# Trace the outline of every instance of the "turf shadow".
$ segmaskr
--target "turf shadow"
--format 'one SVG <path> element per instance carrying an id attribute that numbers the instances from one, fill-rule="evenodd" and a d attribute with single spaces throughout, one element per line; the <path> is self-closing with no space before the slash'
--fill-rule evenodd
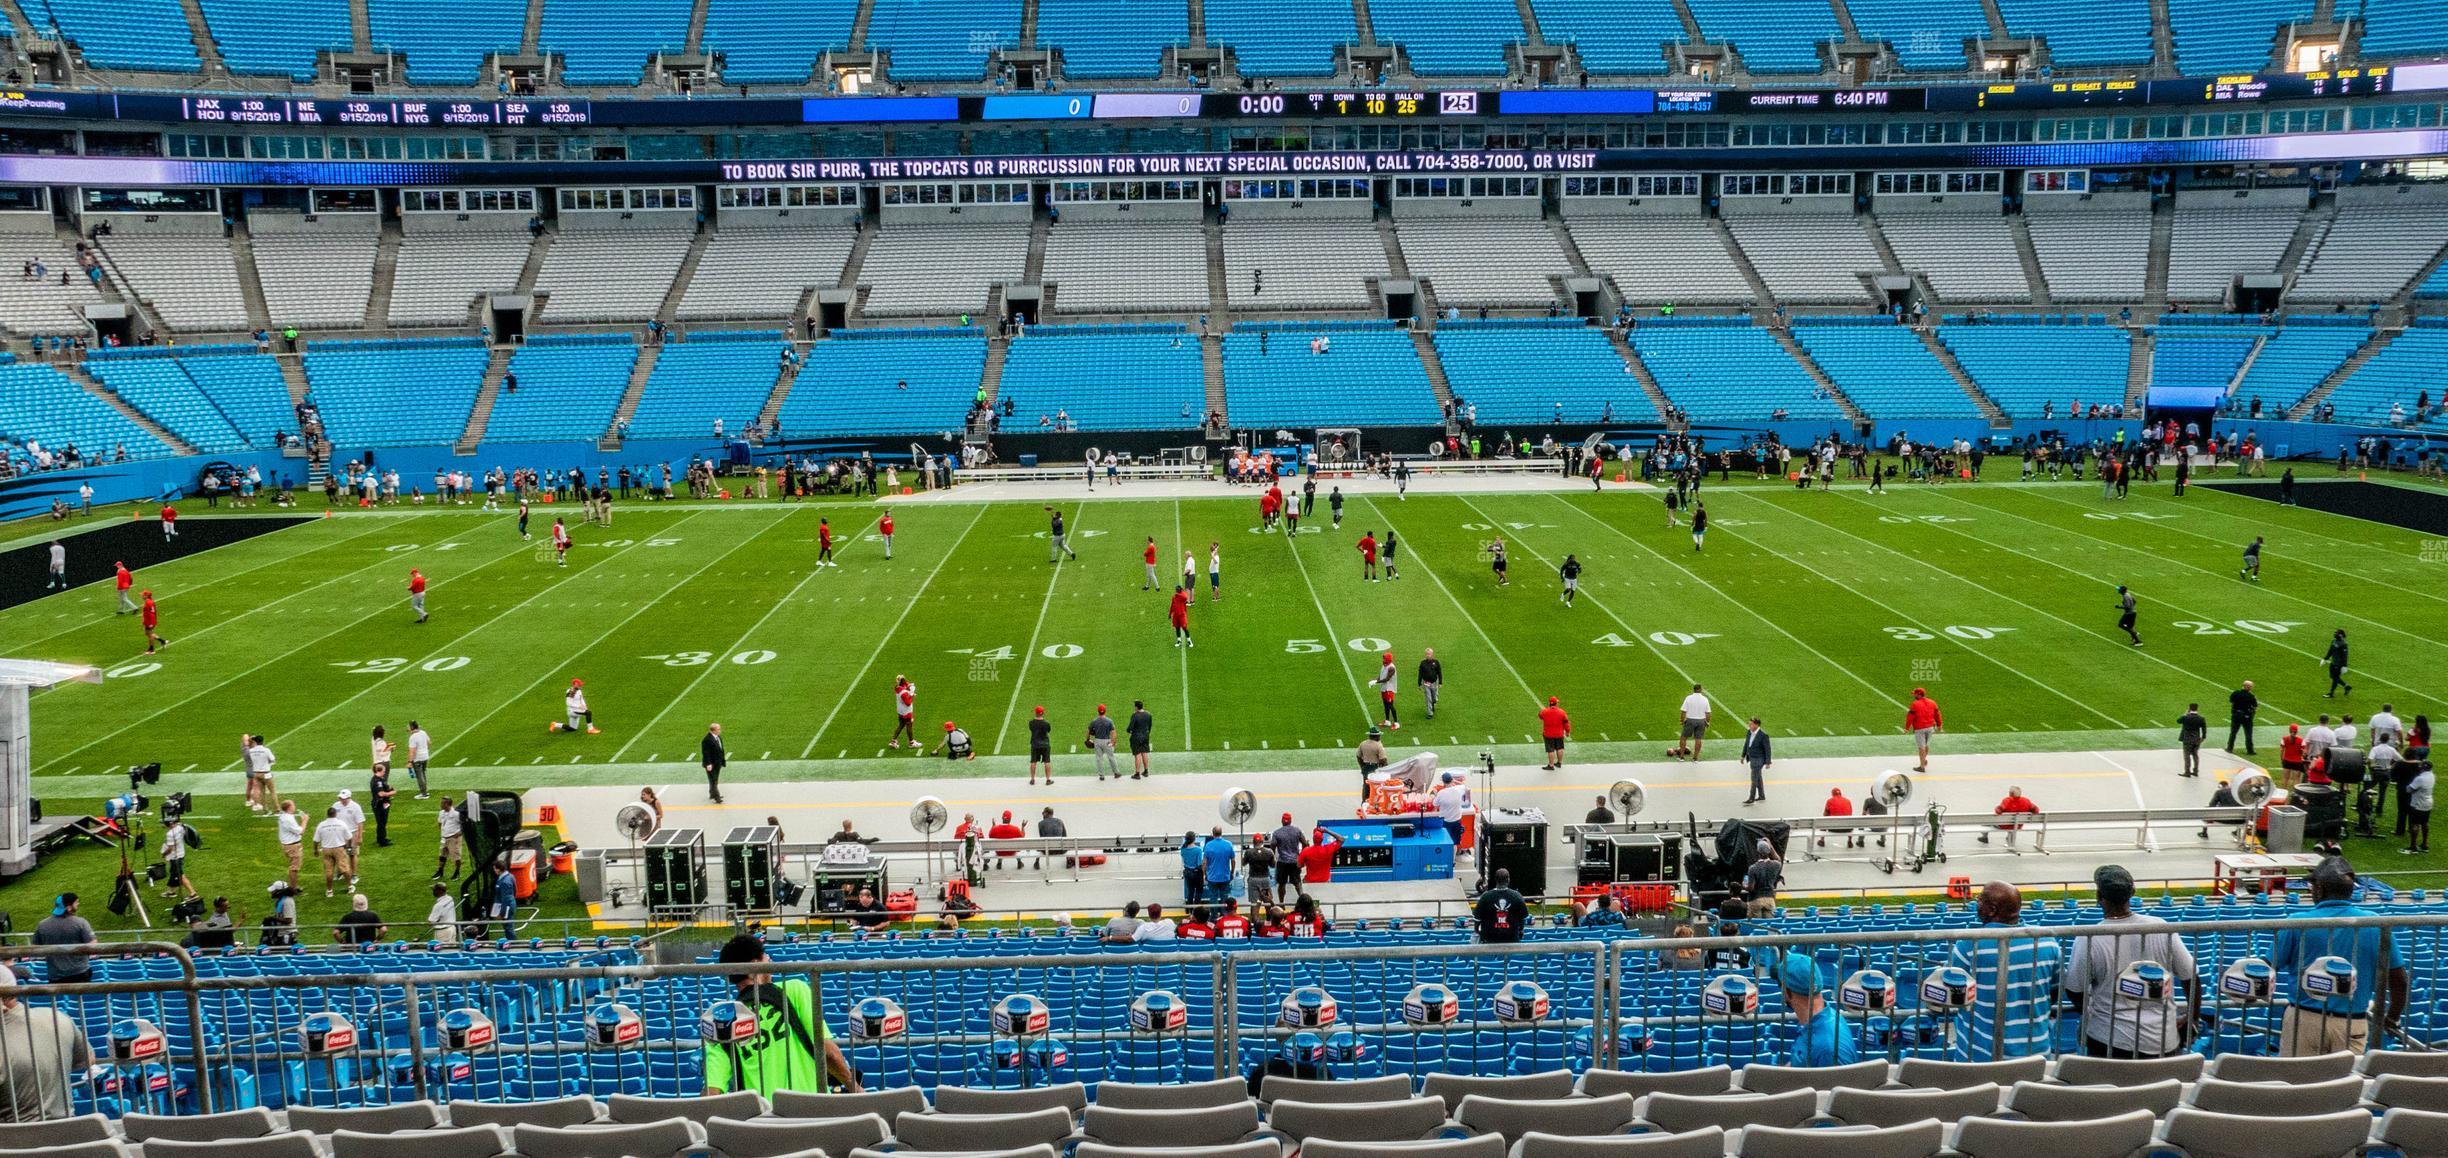
<path id="1" fill-rule="evenodd" d="M 80 518 L 61 525 L 60 541 L 68 548 L 67 579 L 71 587 L 109 580 L 114 574 L 113 563 L 123 561 L 141 576 L 143 569 L 318 520 L 302 516 L 258 516 L 239 518 L 192 518 L 179 521 L 177 539 L 165 543 L 157 518 L 115 520 L 106 525 L 85 529 Z M 49 562 L 49 544 L 45 542 L 0 553 L 0 609 L 7 609 L 61 592 L 45 592 Z"/>

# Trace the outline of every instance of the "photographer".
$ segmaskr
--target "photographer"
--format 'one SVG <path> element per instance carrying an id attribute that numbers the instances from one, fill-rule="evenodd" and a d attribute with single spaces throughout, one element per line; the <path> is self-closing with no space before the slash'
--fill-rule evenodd
<path id="1" fill-rule="evenodd" d="M 184 808 L 177 806 L 182 794 L 164 805 L 163 837 L 159 850 L 165 899 L 181 894 L 188 902 L 197 899 L 198 894 L 185 872 L 186 857 L 191 843 L 200 844 L 193 829 L 182 822 Z"/>
<path id="2" fill-rule="evenodd" d="M 189 935 L 181 941 L 183 946 L 190 949 L 226 949 L 236 946 L 235 927 L 229 909 L 227 897 L 217 897 L 213 899 L 211 916 L 199 915 L 189 922 Z"/>
<path id="3" fill-rule="evenodd" d="M 294 885 L 283 881 L 276 881 L 266 890 L 274 906 L 260 924 L 259 945 L 263 947 L 294 946 L 297 942 L 297 898 L 301 893 Z"/>
<path id="4" fill-rule="evenodd" d="M 433 900 L 427 919 L 431 926 L 433 940 L 440 945 L 455 946 L 460 942 L 457 903 L 449 894 L 448 886 L 436 880 L 431 886 Z"/>

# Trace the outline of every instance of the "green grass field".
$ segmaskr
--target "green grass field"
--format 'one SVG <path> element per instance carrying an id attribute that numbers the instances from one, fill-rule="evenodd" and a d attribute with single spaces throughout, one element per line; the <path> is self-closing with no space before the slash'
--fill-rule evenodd
<path id="1" fill-rule="evenodd" d="M 1123 716 L 1137 698 L 1157 717 L 1157 769 L 1340 767 L 1377 714 L 1371 678 L 1381 649 L 1397 654 L 1405 728 L 1388 742 L 1529 757 L 1535 706 L 1554 694 L 1574 715 L 1577 760 L 1657 758 L 1688 684 L 1703 683 L 1720 708 L 1712 735 L 1731 739 L 1754 713 L 1779 737 L 1780 757 L 1907 750 L 1899 720 L 1912 687 L 1925 685 L 1946 709 L 1946 750 L 2030 751 L 2173 742 L 2175 716 L 2197 699 L 2216 723 L 2237 680 L 2259 682 L 2267 746 L 2286 723 L 2323 710 L 2432 712 L 2448 680 L 2448 551 L 2414 532 L 2201 489 L 2179 501 L 2155 484 L 2118 503 L 2074 482 L 1798 493 L 1784 487 L 1710 484 L 1707 552 L 1642 492 L 1354 498 L 1336 531 L 1322 499 L 1298 540 L 1258 533 L 1254 493 L 1218 487 L 1215 499 L 1100 499 L 1064 505 L 1080 558 L 1049 565 L 1045 513 L 1036 503 L 899 505 L 896 557 L 885 561 L 866 504 L 622 507 L 612 529 L 581 527 L 566 569 L 501 516 L 460 511 L 341 515 L 149 570 L 171 645 L 153 658 L 103 584 L 0 611 L 0 653 L 102 665 L 112 678 L 38 694 L 33 717 L 37 788 L 55 810 L 123 787 L 125 765 L 158 760 L 181 788 L 235 794 L 240 731 L 263 732 L 279 756 L 283 792 L 316 813 L 339 786 L 363 787 L 368 729 L 420 719 L 432 734 L 437 788 L 696 782 L 695 745 L 709 720 L 723 722 L 739 780 L 825 780 L 920 774 L 908 751 L 887 752 L 892 676 L 916 680 L 922 737 L 957 719 L 977 737 L 979 761 L 923 774 L 1020 775 L 1030 708 L 1045 705 L 1063 754 L 1101 701 Z M 1153 536 L 1168 581 L 1187 545 L 1201 560 L 1192 650 L 1171 646 L 1163 592 L 1143 592 L 1142 543 Z M 430 865 L 432 812 L 402 799 L 399 858 L 383 870 L 412 902 Z M 1399 582 L 1363 583 L 1355 540 L 1391 529 L 1401 538 Z M 2354 696 L 2328 702 L 2319 655 L 2337 626 L 2354 641 Z M 570 678 L 585 678 L 602 735 L 550 734 Z M 1425 646 L 1446 661 L 1444 711 L 1426 721 L 1408 675 Z M 2111 605 L 2118 582 L 2139 592 L 2146 647 L 2128 646 Z M 1578 607 L 1561 605 L 1553 567 L 1570 551 L 1586 565 Z M 431 577 L 431 623 L 412 624 L 404 587 L 410 565 Z M 2237 555 L 2255 533 L 2269 536 L 2263 583 L 2239 581 Z M 1214 603 L 1203 586 L 1208 542 L 1224 544 L 1227 598 Z M 1496 587 L 1482 551 L 1498 535 L 1510 546 L 1512 585 Z M 834 520 L 840 567 L 814 568 L 818 518 Z M 1087 756 L 1058 757 L 1064 776 L 1089 776 Z"/>

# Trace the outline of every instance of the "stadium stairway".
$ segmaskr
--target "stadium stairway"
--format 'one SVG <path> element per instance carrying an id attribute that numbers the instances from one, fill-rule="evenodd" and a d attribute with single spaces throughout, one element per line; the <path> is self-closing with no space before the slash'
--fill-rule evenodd
<path id="1" fill-rule="evenodd" d="M 1211 331 L 1201 336 L 1205 391 L 1208 412 L 1229 417 L 1225 379 L 1222 340 L 1220 334 Z"/>
<path id="2" fill-rule="evenodd" d="M 2341 385 L 2352 377 L 2400 333 L 2402 329 L 2375 327 L 2371 336 L 2351 355 L 2299 401 L 2285 412 L 2286 419 L 2300 421 Z"/>
<path id="3" fill-rule="evenodd" d="M 378 234 L 376 257 L 365 325 L 367 331 L 379 330 L 386 327 L 391 298 L 396 281 L 398 258 L 403 235 L 396 220 L 385 220 Z"/>
<path id="4" fill-rule="evenodd" d="M 1432 328 L 1416 327 L 1410 333 L 1429 383 L 1438 401 L 1441 413 L 1447 412 L 1453 403 L 1452 389 L 1434 342 Z"/>
<path id="5" fill-rule="evenodd" d="M 999 403 L 1000 380 L 1009 354 L 1010 337 L 997 335 L 989 337 L 981 374 L 979 389 L 983 394 L 989 406 Z"/>
<path id="6" fill-rule="evenodd" d="M 119 397 L 90 376 L 82 364 L 65 361 L 46 362 L 88 393 L 104 401 L 115 410 L 179 455 L 192 455 L 198 453 L 194 447 L 179 438 L 153 419 Z"/>
<path id="7" fill-rule="evenodd" d="M 1610 328 L 1606 332 L 1610 343 L 1624 360 L 1626 365 L 1660 418 L 1672 429 L 1681 429 L 1683 425 L 1670 417 L 1670 404 L 1666 395 L 1647 366 L 1642 362 L 1623 330 Z"/>
<path id="8" fill-rule="evenodd" d="M 1207 311 L 1213 320 L 1210 330 L 1221 330 L 1229 327 L 1229 296 L 1226 278 L 1227 265 L 1223 247 L 1221 220 L 1209 215 L 1204 221 L 1203 230 L 1206 255 L 1206 269 L 1209 298 Z"/>
<path id="9" fill-rule="evenodd" d="M 1919 327 L 1916 335 L 1954 379 L 1959 388 L 1972 400 L 1993 428 L 2005 429 L 2012 427 L 2012 421 L 2003 410 L 1973 379 L 1945 343 L 1939 340 L 1935 328 Z"/>
<path id="10" fill-rule="evenodd" d="M 668 328 L 676 320 L 678 306 L 695 276 L 714 231 L 701 224 L 693 236 L 664 298 L 659 305 L 655 316 Z M 705 0 L 699 0 L 701 7 Z"/>
<path id="11" fill-rule="evenodd" d="M 650 378 L 662 346 L 656 342 L 640 345 L 628 382 L 606 430 L 598 441 L 598 450 L 610 451 L 619 450 L 623 442 L 619 432 L 622 426 L 634 413 Z M 676 287 L 685 283 L 676 281 Z"/>
<path id="12" fill-rule="evenodd" d="M 1188 32 L 1183 44 L 1192 48 L 1203 49 L 1208 47 L 1205 30 L 1204 0 L 1187 0 L 1186 4 L 1187 26 Z"/>
<path id="13" fill-rule="evenodd" d="M 2275 268 L 2288 282 L 2289 290 L 2300 270 L 2305 256 L 2313 244 L 2326 235 L 2337 219 L 2338 207 L 2335 194 L 2323 194 L 2316 198 L 2313 205 L 2299 216 L 2296 229 Z"/>
<path id="14" fill-rule="evenodd" d="M 180 6 L 187 22 L 189 33 L 194 42 L 202 64 L 201 73 L 205 76 L 229 76 L 228 69 L 220 54 L 217 43 L 209 33 L 209 25 L 202 11 L 199 0 L 180 0 Z"/>
<path id="15" fill-rule="evenodd" d="M 370 26 L 370 13 L 367 0 L 349 0 L 351 39 L 352 48 L 358 52 L 366 52 L 370 50 L 371 41 Z"/>
<path id="16" fill-rule="evenodd" d="M 835 288 L 851 291 L 854 296 L 851 304 L 854 308 L 857 303 L 855 298 L 864 261 L 877 231 L 875 225 L 863 223 L 857 227 L 850 251 L 845 259 L 840 279 Z"/>
<path id="17" fill-rule="evenodd" d="M 2006 218 L 2031 295 L 2032 304 L 2039 306 L 2050 306 L 2053 302 L 2042 265 L 2031 237 L 2027 219 L 2018 212 Z"/>
<path id="18" fill-rule="evenodd" d="M 1864 420 L 1866 414 L 1845 393 L 1794 337 L 1789 327 L 1772 327 L 1769 331 L 1792 359 L 1821 387 L 1850 422 L 1858 424 Z M 1887 258 L 1892 264 L 1892 254 Z"/>
<path id="19" fill-rule="evenodd" d="M 490 351 L 483 381 L 471 407 L 465 427 L 452 448 L 457 455 L 473 455 L 481 445 L 514 349 L 507 345 L 496 345 Z"/>
<path id="20" fill-rule="evenodd" d="M 1524 44 L 1544 46 L 1546 41 L 1537 19 L 1532 0 L 1515 0 L 1519 16 L 1525 35 Z"/>
<path id="21" fill-rule="evenodd" d="M 2149 324 L 2131 328 L 2128 372 L 2124 402 L 2129 411 L 2138 413 L 2147 394 L 2155 361 L 2156 334 Z"/>
<path id="22" fill-rule="evenodd" d="M 531 317 L 541 317 L 542 303 L 536 296 L 536 286 L 556 233 L 547 229 L 536 235 L 531 242 L 526 260 L 514 289 L 515 293 L 529 297 L 531 304 Z M 478 317 L 480 325 L 489 320 L 483 317 L 485 310 L 483 306 L 472 302 L 470 307 L 472 316 Z"/>
<path id="23" fill-rule="evenodd" d="M 693 0 L 689 19 L 687 24 L 684 44 L 687 54 L 698 55 L 702 53 L 703 37 L 709 5 L 708 0 Z M 675 284 L 683 286 L 687 283 L 683 280 Z"/>
<path id="24" fill-rule="evenodd" d="M 0 14 L 5 14 L 12 38 L 16 44 L 30 44 L 39 39 L 32 26 L 23 13 L 19 4 L 10 4 L 0 5 Z"/>
<path id="25" fill-rule="evenodd" d="M 2144 301 L 2154 306 L 2162 306 L 2167 302 L 2169 270 L 2174 224 L 2174 207 L 2171 199 L 2161 198 L 2153 202 L 2151 214 L 2151 236 L 2144 291 Z M 2160 7 L 2156 0 L 2153 7 Z"/>
<path id="26" fill-rule="evenodd" d="M 761 427 L 769 431 L 774 429 L 779 420 L 781 410 L 789 395 L 803 361 L 795 361 L 792 365 L 781 369 L 777 374 L 774 384 L 758 413 L 758 420 Z M 798 347 L 804 356 L 806 347 L 803 345 Z"/>
<path id="27" fill-rule="evenodd" d="M 255 255 L 250 232 L 244 222 L 240 221 L 231 229 L 232 256 L 240 292 L 251 326 L 278 330 L 281 320 L 271 318 L 269 306 L 262 287 L 262 281 L 255 262 Z"/>
<path id="28" fill-rule="evenodd" d="M 2007 23 L 1997 0 L 1979 0 L 1992 37 L 1999 40 L 2009 39 Z"/>
<path id="29" fill-rule="evenodd" d="M 544 0 L 527 0 L 527 7 L 522 31 L 521 46 L 522 55 L 533 56 L 539 52 L 541 22 L 544 4 Z"/>
<path id="30" fill-rule="evenodd" d="M 1350 0 L 1354 11 L 1356 32 L 1355 45 L 1373 47 L 1378 45 L 1374 32 L 1368 0 Z"/>
<path id="31" fill-rule="evenodd" d="M 1851 15 L 1849 8 L 1845 0 L 1829 0 L 1833 16 L 1843 35 L 1844 44 L 1848 46 L 1861 45 L 1865 43 Z"/>
<path id="32" fill-rule="evenodd" d="M 2168 0 L 2150 0 L 2149 6 L 2151 13 L 2154 66 L 2172 73 L 2177 68 L 2171 16 Z"/>
<path id="33" fill-rule="evenodd" d="M 854 52 L 869 52 L 867 41 L 868 34 L 872 26 L 872 18 L 875 4 L 874 0 L 861 0 L 857 7 L 848 42 L 850 49 Z"/>
<path id="34" fill-rule="evenodd" d="M 1751 288 L 1757 308 L 1771 307 L 1776 301 L 1756 267 L 1734 238 L 1723 217 L 1709 217 L 1709 222 L 1718 239 Z M 1679 11 L 1683 8 L 1682 0 L 1675 0 Z M 1686 13 L 1685 18 L 1688 24 L 1692 18 Z"/>

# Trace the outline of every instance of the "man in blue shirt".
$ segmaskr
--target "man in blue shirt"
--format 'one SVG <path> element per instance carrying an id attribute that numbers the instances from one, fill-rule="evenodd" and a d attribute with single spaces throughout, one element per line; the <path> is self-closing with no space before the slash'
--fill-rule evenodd
<path id="1" fill-rule="evenodd" d="M 1238 857 L 1233 844 L 1218 825 L 1211 830 L 1211 836 L 1203 847 L 1204 875 L 1206 901 L 1219 904 L 1230 896 L 1233 876 Z"/>
<path id="2" fill-rule="evenodd" d="M 498 862 L 498 872 L 493 884 L 490 915 L 501 923 L 501 935 L 506 937 L 511 933 L 516 904 L 516 879 L 506 858 Z"/>
<path id="3" fill-rule="evenodd" d="M 1786 1005 L 1800 1023 L 1788 1064 L 1797 1067 L 1831 1067 L 1852 1064 L 1860 1060 L 1858 1044 L 1835 1008 L 1825 1000 L 1814 955 L 1802 952 L 1783 953 L 1775 973 Z"/>
<path id="4" fill-rule="evenodd" d="M 1204 888 L 1204 846 L 1193 830 L 1185 832 L 1184 843 L 1179 850 L 1179 856 L 1183 867 L 1184 905 L 1195 905 L 1201 901 Z"/>
<path id="5" fill-rule="evenodd" d="M 2343 1050 L 2364 1051 L 2370 1035 L 2370 1019 L 2376 1013 L 2384 1028 L 2393 1028 L 2409 997 L 2408 957 L 2401 940 L 2384 928 L 2312 928 L 2278 932 L 2271 961 L 2276 969 L 2295 978 L 2295 991 L 2283 1020 L 2280 1051 L 2287 1056 L 2310 1056 Z M 2309 876 L 2315 906 L 2299 915 L 2306 920 L 2376 916 L 2373 912 L 2352 903 L 2356 877 L 2345 859 L 2331 856 L 2318 864 Z M 2353 987 L 2348 993 L 2321 995 L 2304 992 L 2303 970 L 2325 955 L 2345 958 L 2354 968 Z M 2387 1000 L 2374 1010 L 2385 954 Z"/>
<path id="6" fill-rule="evenodd" d="M 1992 1061 L 2047 1053 L 2051 1044 L 2056 1020 L 2054 1002 L 2063 949 L 2052 939 L 1958 941 L 1951 950 L 1949 963 L 1970 973 L 1974 982 L 1975 1001 L 1958 1018 L 1951 1058 L 1958 1061 Z M 2020 926 L 2020 891 L 2010 883 L 1992 882 L 1985 887 L 1976 906 L 1982 929 L 1994 929 Z"/>

